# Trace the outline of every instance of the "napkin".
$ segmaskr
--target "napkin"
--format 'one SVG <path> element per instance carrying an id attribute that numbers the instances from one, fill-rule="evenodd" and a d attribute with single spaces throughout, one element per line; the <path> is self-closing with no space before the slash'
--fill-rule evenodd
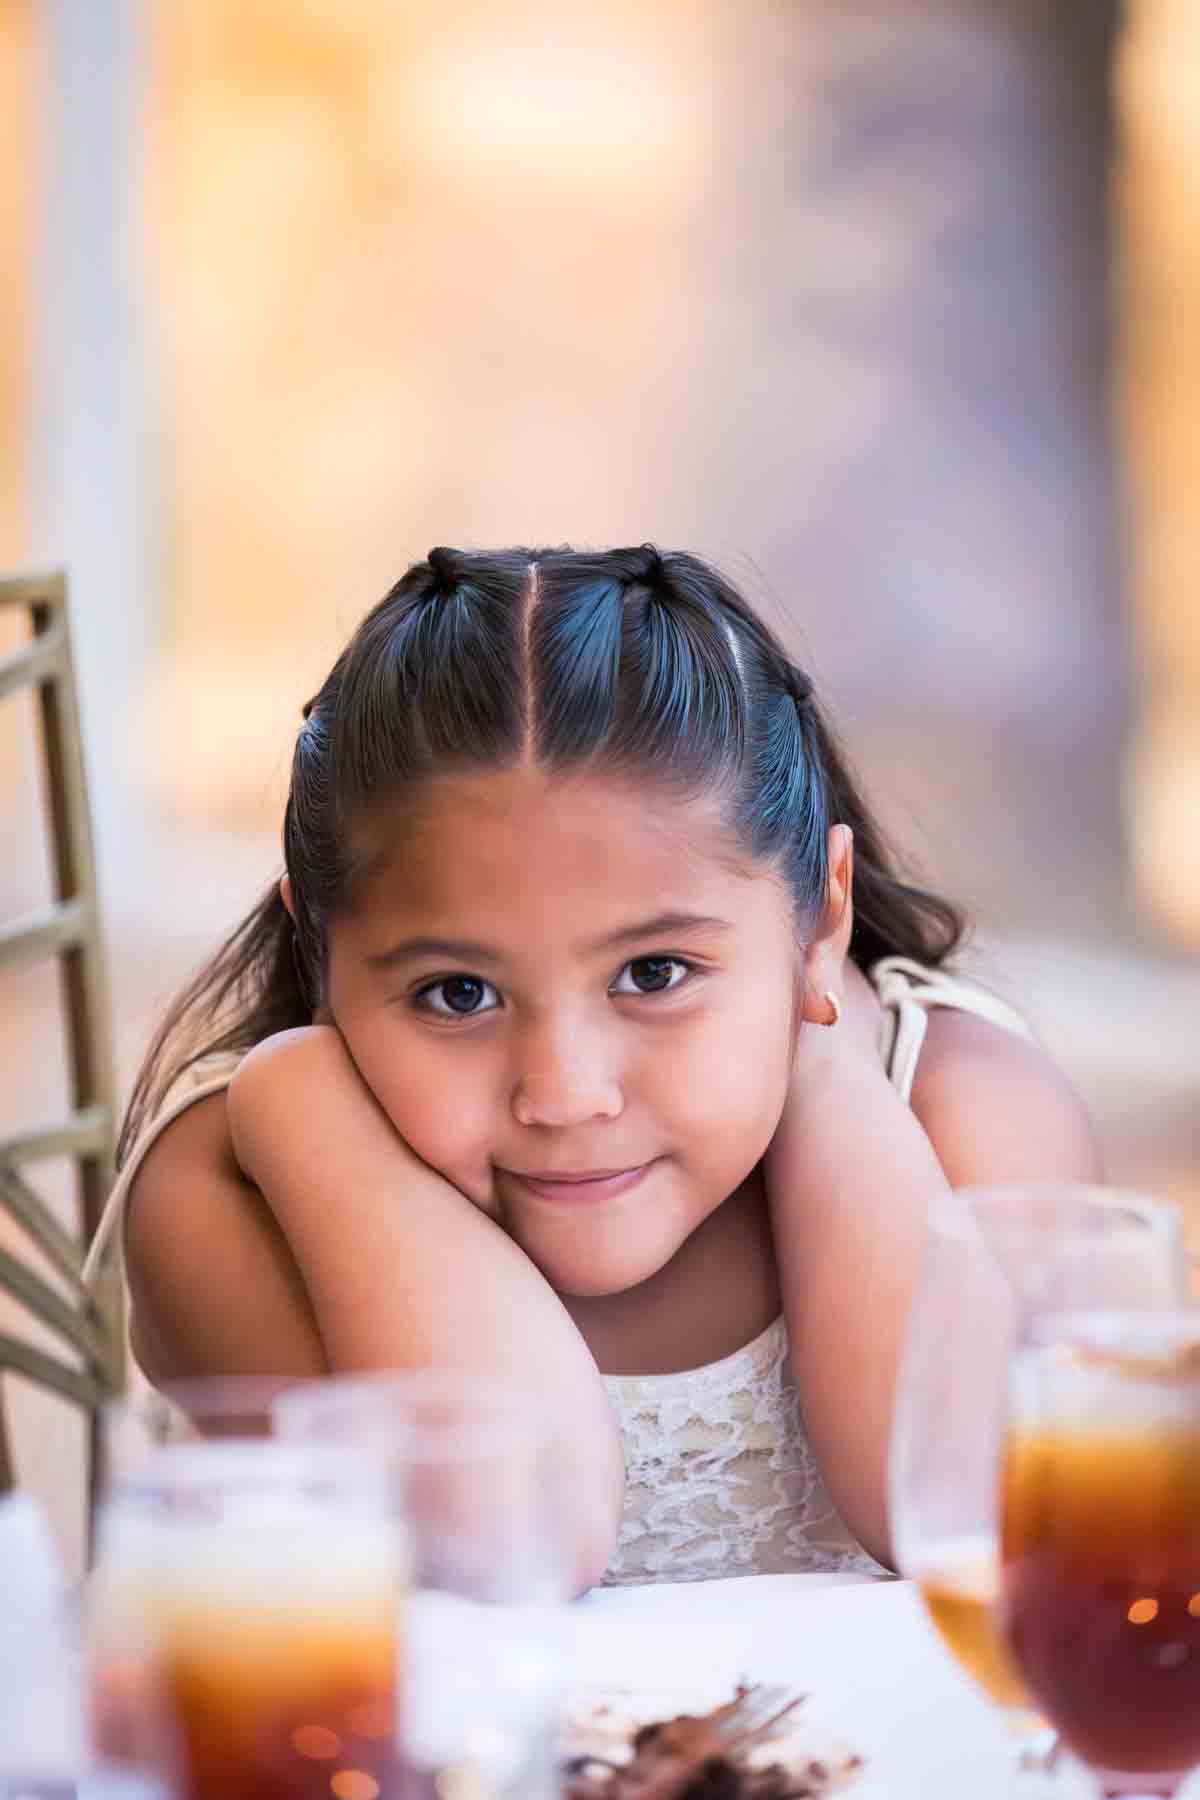
<path id="1" fill-rule="evenodd" d="M 82 1687 L 70 1621 L 70 1601 L 65 1573 L 44 1509 L 32 1495 L 18 1492 L 0 1497 L 0 1729 L 0 1774 L 51 1780 L 69 1779 L 84 1764 L 85 1748 Z"/>

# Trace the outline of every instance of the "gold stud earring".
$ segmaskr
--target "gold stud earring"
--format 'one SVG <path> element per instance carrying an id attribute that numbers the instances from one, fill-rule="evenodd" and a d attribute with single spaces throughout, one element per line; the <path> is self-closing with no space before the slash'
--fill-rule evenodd
<path id="1" fill-rule="evenodd" d="M 838 1025 L 841 1015 L 841 1009 L 839 1000 L 836 994 L 830 990 L 826 990 L 824 997 L 832 1011 L 832 1018 L 821 1022 L 824 1028 L 831 1029 Z"/>

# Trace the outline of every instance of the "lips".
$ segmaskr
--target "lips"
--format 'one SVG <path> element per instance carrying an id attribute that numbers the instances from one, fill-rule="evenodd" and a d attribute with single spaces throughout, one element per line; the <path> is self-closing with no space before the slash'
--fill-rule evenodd
<path id="1" fill-rule="evenodd" d="M 618 1170 L 523 1173 L 509 1170 L 505 1172 L 511 1181 L 534 1198 L 557 1205 L 582 1206 L 614 1198 L 630 1190 L 639 1183 L 651 1165 L 645 1164 Z"/>

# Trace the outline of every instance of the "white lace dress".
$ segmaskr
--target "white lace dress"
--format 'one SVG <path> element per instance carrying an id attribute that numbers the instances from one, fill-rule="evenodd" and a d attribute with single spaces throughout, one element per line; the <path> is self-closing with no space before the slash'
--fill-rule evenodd
<path id="1" fill-rule="evenodd" d="M 618 1544 L 602 1585 L 679 1581 L 785 1571 L 845 1571 L 883 1578 L 887 1573 L 856 1541 L 831 1502 L 805 1435 L 797 1390 L 790 1370 L 787 1328 L 781 1316 L 752 1342 L 714 1364 L 674 1374 L 603 1377 L 623 1436 L 626 1470 L 625 1503 Z M 972 1011 L 1028 1036 L 1028 1028 L 1017 1012 L 986 991 L 903 959 L 890 957 L 869 972 L 884 1009 L 880 1056 L 901 1098 L 908 1101 L 930 1006 Z M 228 1085 L 239 1059 L 214 1056 L 194 1065 L 135 1147 L 110 1198 L 84 1274 L 92 1279 L 115 1238 L 133 1174 L 157 1136 L 186 1107 Z"/>
<path id="2" fill-rule="evenodd" d="M 854 1539 L 831 1502 L 804 1432 L 796 1387 L 790 1375 L 788 1331 L 781 1316 L 752 1342 L 718 1362 L 683 1373 L 603 1378 L 622 1430 L 626 1468 L 625 1507 L 616 1550 L 602 1581 L 604 1586 L 656 1581 L 688 1581 L 753 1573 L 844 1570 L 883 1576 L 884 1571 Z"/>

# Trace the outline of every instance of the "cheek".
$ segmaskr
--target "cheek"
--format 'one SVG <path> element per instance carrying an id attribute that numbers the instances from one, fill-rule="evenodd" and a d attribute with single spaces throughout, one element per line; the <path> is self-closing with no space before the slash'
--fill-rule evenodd
<path id="1" fill-rule="evenodd" d="M 352 1018 L 337 1021 L 360 1073 L 400 1136 L 422 1160 L 452 1181 L 463 1193 L 477 1192 L 487 1165 L 495 1118 L 491 1086 L 480 1065 L 427 1037 L 416 1043 L 392 1022 L 366 1024 Z"/>
<path id="2" fill-rule="evenodd" d="M 664 1110 L 686 1124 L 689 1136 L 719 1153 L 723 1142 L 728 1159 L 736 1163 L 746 1139 L 762 1139 L 765 1145 L 778 1122 L 787 1093 L 793 1053 L 794 1029 L 792 995 L 774 985 L 748 984 L 732 993 L 728 1002 L 704 1018 L 695 1031 L 685 1034 L 657 1063 L 652 1076 Z"/>

